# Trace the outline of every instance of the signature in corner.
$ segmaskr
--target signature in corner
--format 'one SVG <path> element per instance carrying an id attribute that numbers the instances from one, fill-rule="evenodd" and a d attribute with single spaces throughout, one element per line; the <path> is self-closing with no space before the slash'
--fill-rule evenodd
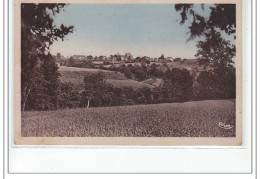
<path id="1" fill-rule="evenodd" d="M 230 129 L 234 127 L 235 126 L 228 125 L 222 122 L 219 122 L 218 126 L 221 128 L 226 129 Z"/>

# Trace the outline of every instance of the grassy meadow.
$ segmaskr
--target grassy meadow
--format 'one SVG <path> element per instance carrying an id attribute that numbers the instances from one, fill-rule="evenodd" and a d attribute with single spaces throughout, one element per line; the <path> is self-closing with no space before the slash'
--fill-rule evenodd
<path id="1" fill-rule="evenodd" d="M 119 88 L 126 87 L 132 87 L 133 89 L 137 89 L 145 87 L 152 88 L 157 87 L 164 82 L 163 81 L 163 80 L 158 78 L 145 80 L 146 81 L 138 81 L 130 79 L 129 79 L 119 72 L 105 70 L 97 69 L 82 68 L 72 67 L 60 66 L 59 68 L 59 72 L 61 76 L 60 79 L 63 82 L 70 82 L 74 84 L 83 84 L 84 82 L 84 76 L 88 73 L 94 73 L 101 72 L 105 73 L 106 83 L 111 84 L 115 87 Z"/>
<path id="2" fill-rule="evenodd" d="M 32 111 L 22 112 L 22 136 L 27 137 L 112 137 L 235 137 L 235 125 L 235 100 L 208 100 L 206 101 L 202 101 L 179 103 L 170 103 L 146 105 L 123 106 L 115 107 L 83 108 L 58 110 L 52 111 Z M 234 126 L 230 129 L 223 129 L 218 126 L 219 122 L 221 122 Z"/>
<path id="3" fill-rule="evenodd" d="M 83 68 L 73 67 L 60 66 L 59 68 L 59 72 L 61 76 L 60 79 L 63 82 L 70 82 L 74 84 L 80 84 L 84 83 L 84 76 L 88 73 L 95 73 L 102 72 L 105 74 L 105 78 L 107 79 L 120 80 L 127 80 L 123 73 L 111 71 L 98 69 Z"/>

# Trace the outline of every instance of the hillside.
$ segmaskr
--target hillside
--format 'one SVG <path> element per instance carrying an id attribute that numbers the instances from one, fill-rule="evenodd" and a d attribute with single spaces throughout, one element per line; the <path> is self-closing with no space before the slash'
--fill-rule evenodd
<path id="1" fill-rule="evenodd" d="M 40 111 L 22 112 L 22 136 L 27 137 L 41 137 L 45 136 L 50 137 L 62 137 L 66 136 L 73 137 L 77 136 L 81 137 L 85 136 L 108 137 L 124 136 L 131 137 L 152 137 L 150 136 L 162 137 L 235 137 L 236 128 L 235 130 L 235 105 L 234 101 L 228 100 L 209 100 L 207 101 L 201 101 L 181 103 L 171 103 L 147 105 L 142 105 L 111 107 L 87 108 L 68 109 L 52 111 Z M 230 125 L 231 129 L 224 129 L 218 126 L 220 122 Z"/>
<path id="2" fill-rule="evenodd" d="M 157 78 L 152 78 L 148 79 L 141 82 L 154 86 L 152 87 L 157 87 L 162 86 L 164 82 L 163 83 L 163 79 Z"/>
<path id="3" fill-rule="evenodd" d="M 63 82 L 70 82 L 76 84 L 82 84 L 84 81 L 84 75 L 87 73 L 93 73 L 102 72 L 105 74 L 106 82 L 113 85 L 115 87 L 121 88 L 122 87 L 131 87 L 135 89 L 141 88 L 144 87 L 153 88 L 157 86 L 161 82 L 158 78 L 154 81 L 149 80 L 147 81 L 141 82 L 129 79 L 124 76 L 124 74 L 117 72 L 105 70 L 96 69 L 80 68 L 72 67 L 60 66 L 59 68 L 59 72 L 61 75 L 60 80 Z"/>
<path id="4" fill-rule="evenodd" d="M 111 71 L 98 69 L 83 68 L 71 67 L 64 66 L 60 66 L 58 70 L 61 76 L 60 79 L 63 82 L 70 82 L 76 84 L 80 84 L 84 82 L 84 77 L 86 73 L 93 73 L 102 72 L 105 74 L 105 78 L 107 79 L 120 80 L 127 80 L 123 73 Z"/>
<path id="5" fill-rule="evenodd" d="M 138 81 L 130 79 L 127 78 L 123 73 L 114 71 L 104 70 L 99 69 L 81 68 L 74 67 L 60 66 L 59 68 L 59 72 L 61 75 L 60 80 L 63 82 L 70 82 L 76 84 L 82 84 L 84 80 L 84 77 L 86 73 L 91 73 L 104 72 L 107 83 L 111 84 L 115 87 L 131 87 L 135 89 L 141 88 L 144 87 L 152 88 L 157 87 L 163 84 L 163 80 L 159 78 L 153 78 L 142 81 Z M 199 63 L 195 60 L 183 60 L 185 61 L 170 62 L 166 63 L 169 68 L 175 68 L 186 69 L 191 72 L 189 73 L 195 77 L 197 77 L 199 74 L 204 68 L 203 66 L 198 64 Z M 154 63 L 158 65 L 157 69 L 158 69 L 165 72 L 168 68 L 157 62 L 153 62 L 150 64 Z M 132 63 L 127 63 L 127 65 L 131 64 Z M 139 63 L 135 63 L 135 65 L 137 64 Z"/>

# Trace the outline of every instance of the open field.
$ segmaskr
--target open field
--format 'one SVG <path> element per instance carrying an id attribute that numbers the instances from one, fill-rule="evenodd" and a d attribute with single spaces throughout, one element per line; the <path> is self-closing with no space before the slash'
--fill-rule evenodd
<path id="1" fill-rule="evenodd" d="M 60 66 L 59 68 L 59 72 L 61 76 L 60 79 L 63 82 L 70 82 L 76 84 L 80 84 L 84 82 L 84 76 L 88 73 L 93 73 L 102 72 L 105 74 L 105 78 L 107 79 L 120 80 L 126 80 L 127 78 L 122 73 L 118 72 L 110 71 L 106 70 L 96 69 L 82 68 L 72 67 Z"/>
<path id="2" fill-rule="evenodd" d="M 113 85 L 115 87 L 121 88 L 124 87 L 131 87 L 134 89 L 138 89 L 144 87 L 153 88 L 159 86 L 162 82 L 162 80 L 158 78 L 154 79 L 149 79 L 142 82 L 137 81 L 129 79 L 119 72 L 110 71 L 106 70 L 94 69 L 82 68 L 72 67 L 60 66 L 59 71 L 61 75 L 60 80 L 63 82 L 70 82 L 74 84 L 83 84 L 84 82 L 84 76 L 88 73 L 93 73 L 102 72 L 105 74 L 106 82 Z"/>
<path id="3" fill-rule="evenodd" d="M 132 137 L 208 137 L 235 137 L 235 104 L 233 100 L 210 100 L 206 101 L 202 101 L 181 103 L 173 103 L 161 104 L 128 106 L 92 108 L 86 109 L 82 108 L 51 111 L 32 112 L 22 112 L 22 136 L 27 137 L 42 137 L 46 136 L 51 137 L 63 137 L 67 136 L 74 137 L 85 137 L 89 136 L 104 137 L 117 137 L 121 136 Z M 218 126 L 219 122 L 234 126 L 230 129 L 223 129 Z"/>
<path id="4" fill-rule="evenodd" d="M 158 87 L 163 84 L 163 80 L 159 78 L 153 78 L 155 79 L 150 78 L 152 79 L 148 79 L 144 81 L 138 82 L 140 81 L 130 80 L 132 79 L 121 80 L 107 79 L 106 82 L 113 85 L 115 87 L 121 88 L 124 87 L 132 87 L 133 89 L 137 89 L 145 87 L 152 88 Z"/>
<path id="5" fill-rule="evenodd" d="M 118 88 L 127 87 L 132 87 L 133 89 L 137 89 L 145 87 L 152 88 L 156 87 L 155 86 L 145 83 L 129 79 L 125 80 L 121 80 L 107 79 L 106 82 L 113 85 L 113 86 Z"/>
<path id="6" fill-rule="evenodd" d="M 81 72 L 98 72 L 98 71 L 106 73 L 107 72 L 111 72 L 109 71 L 98 69 L 84 68 L 74 67 L 60 66 L 59 68 L 59 72 L 70 72 L 68 71 L 73 72 L 78 72 L 76 71 Z"/>
<path id="7" fill-rule="evenodd" d="M 155 87 L 157 87 L 162 86 L 164 82 L 163 79 L 157 78 L 152 78 L 148 79 L 141 82 L 149 84 Z"/>

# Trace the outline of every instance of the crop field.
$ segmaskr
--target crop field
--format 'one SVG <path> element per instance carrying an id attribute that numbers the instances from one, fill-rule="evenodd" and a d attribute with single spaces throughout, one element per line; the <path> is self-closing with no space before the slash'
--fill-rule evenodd
<path id="1" fill-rule="evenodd" d="M 44 111 L 38 112 L 34 111 L 22 112 L 21 130 L 24 137 L 66 137 L 118 137 L 122 136 L 129 137 L 210 137 L 235 137 L 236 126 L 235 115 L 235 104 L 234 100 L 210 100 L 206 101 L 201 101 L 181 103 L 171 103 L 148 105 L 138 105 L 130 106 L 110 107 L 90 108 L 88 109 L 82 108 L 51 111 Z M 228 129 L 224 129 L 218 126 L 220 122 L 232 126 Z"/>

